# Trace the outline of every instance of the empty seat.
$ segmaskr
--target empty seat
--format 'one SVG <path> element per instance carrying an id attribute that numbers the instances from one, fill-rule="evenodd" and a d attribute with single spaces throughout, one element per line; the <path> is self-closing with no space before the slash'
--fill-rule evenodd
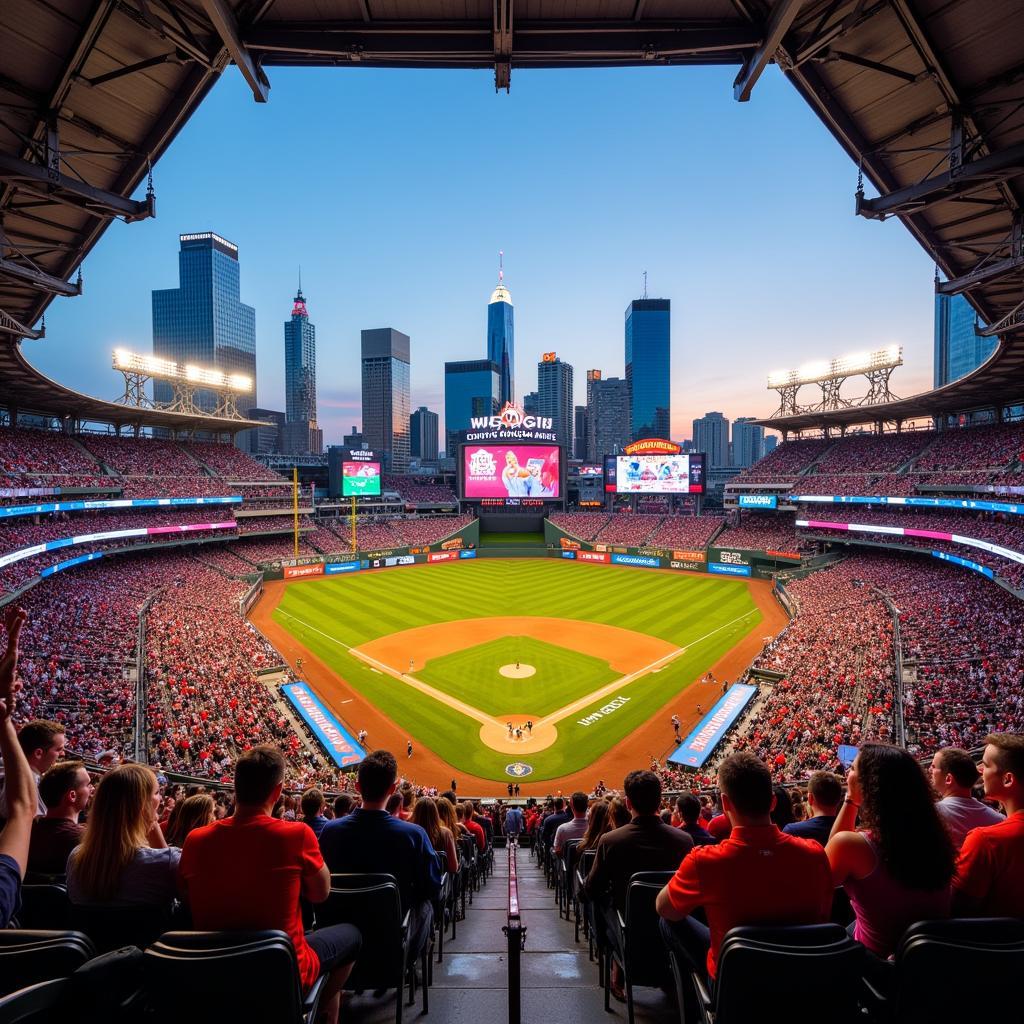
<path id="1" fill-rule="evenodd" d="M 43 981 L 68 977 L 78 968 L 96 955 L 96 949 L 87 936 L 80 932 L 61 930 L 0 929 L 0 994 L 6 994 Z"/>

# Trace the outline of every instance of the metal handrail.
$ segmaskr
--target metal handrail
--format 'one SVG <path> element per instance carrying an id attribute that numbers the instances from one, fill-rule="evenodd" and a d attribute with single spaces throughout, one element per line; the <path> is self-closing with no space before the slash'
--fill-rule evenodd
<path id="1" fill-rule="evenodd" d="M 516 858 L 518 845 L 515 837 L 510 835 L 508 845 L 509 869 L 507 922 L 503 929 L 507 940 L 508 986 L 508 1024 L 521 1024 L 521 954 L 525 944 L 527 930 L 522 921 L 519 897 Z"/>

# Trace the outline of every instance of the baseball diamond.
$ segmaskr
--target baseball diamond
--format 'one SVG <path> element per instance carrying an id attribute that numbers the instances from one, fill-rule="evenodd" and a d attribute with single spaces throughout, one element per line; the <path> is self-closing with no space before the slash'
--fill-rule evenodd
<path id="1" fill-rule="evenodd" d="M 324 701 L 354 729 L 368 728 L 370 745 L 382 739 L 381 719 L 403 746 L 410 737 L 423 760 L 433 754 L 454 775 L 493 783 L 507 778 L 507 765 L 514 760 L 530 765 L 532 783 L 559 780 L 589 768 L 592 774 L 613 748 L 630 742 L 667 701 L 678 700 L 708 671 L 740 644 L 756 652 L 771 599 L 748 581 L 541 560 L 468 561 L 366 573 L 270 586 L 252 618 L 290 658 L 302 657 L 307 677 Z M 501 668 L 520 663 L 537 669 L 527 678 L 504 678 Z M 772 612 L 769 627 L 782 621 Z M 708 698 L 698 691 L 692 703 Z"/>

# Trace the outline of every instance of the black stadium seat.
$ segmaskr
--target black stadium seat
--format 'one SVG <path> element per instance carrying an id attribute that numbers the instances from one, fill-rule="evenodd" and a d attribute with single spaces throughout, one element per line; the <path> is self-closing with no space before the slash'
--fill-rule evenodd
<path id="1" fill-rule="evenodd" d="M 167 932 L 143 953 L 143 967 L 145 1012 L 139 1019 L 156 1024 L 225 1024 L 229 1021 L 267 1021 L 276 1024 L 298 1024 L 315 1019 L 323 979 L 319 979 L 303 998 L 295 953 L 288 935 L 276 929 L 246 932 Z"/>
<path id="2" fill-rule="evenodd" d="M 30 929 L 67 929 L 71 923 L 71 907 L 65 886 L 61 884 L 46 882 L 30 883 L 26 882 L 21 888 L 21 905 L 15 917 L 20 927 Z"/>
<path id="3" fill-rule="evenodd" d="M 96 949 L 85 934 L 75 931 L 9 929 L 0 931 L 0 994 L 5 995 L 18 989 L 57 978 L 65 978 L 96 955 Z"/>
<path id="4" fill-rule="evenodd" d="M 72 985 L 69 979 L 61 978 L 30 985 L 0 998 L 0 1024 L 55 1024 L 59 1021 L 72 1020 L 70 1013 L 73 1003 L 71 996 Z"/>

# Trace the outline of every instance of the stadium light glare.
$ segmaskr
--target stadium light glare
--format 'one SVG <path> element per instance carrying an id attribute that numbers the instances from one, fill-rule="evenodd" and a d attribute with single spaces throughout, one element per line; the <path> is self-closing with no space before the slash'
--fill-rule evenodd
<path id="1" fill-rule="evenodd" d="M 141 374 L 167 381 L 184 383 L 244 394 L 252 392 L 253 382 L 250 376 L 242 374 L 226 374 L 218 370 L 189 364 L 183 367 L 175 362 L 152 355 L 136 353 L 120 346 L 113 351 L 113 367 L 123 372 Z"/>
<path id="2" fill-rule="evenodd" d="M 802 365 L 796 369 L 770 372 L 768 376 L 768 388 L 773 389 L 808 384 L 896 367 L 902 364 L 902 348 L 898 345 L 892 345 L 872 351 L 862 351 L 830 360 L 817 360 Z"/>

